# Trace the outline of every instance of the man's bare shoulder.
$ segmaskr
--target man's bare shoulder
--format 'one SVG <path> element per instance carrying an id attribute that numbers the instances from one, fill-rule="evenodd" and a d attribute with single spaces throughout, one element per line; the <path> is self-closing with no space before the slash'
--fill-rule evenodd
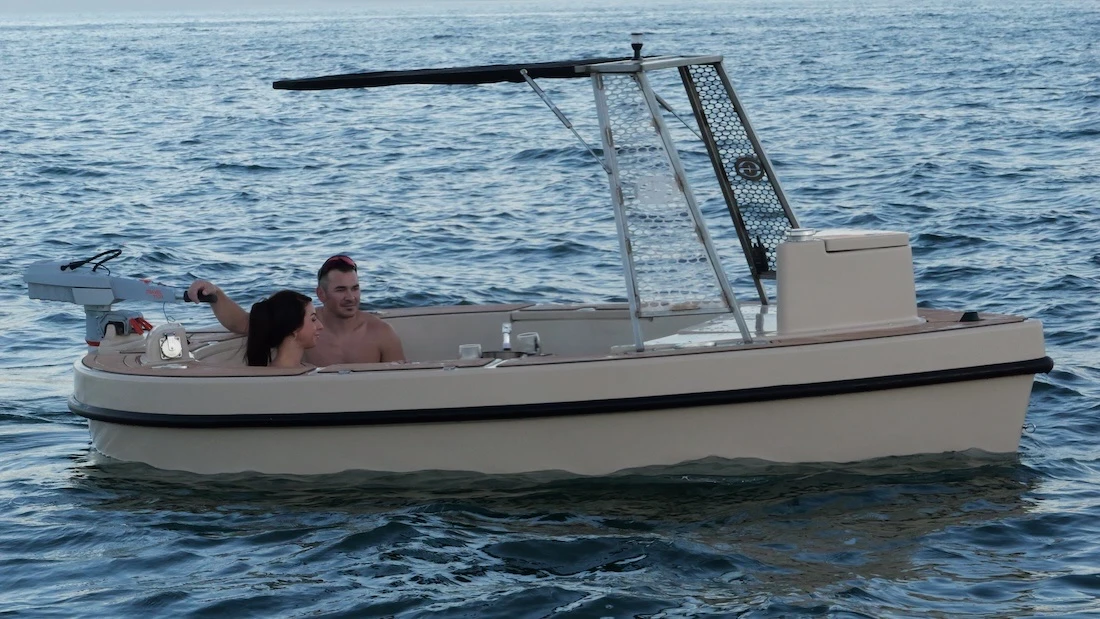
<path id="1" fill-rule="evenodd" d="M 364 311 L 360 313 L 363 318 L 365 326 L 370 329 L 392 330 L 392 326 L 388 324 L 385 320 L 374 314 L 369 312 Z"/>
<path id="2" fill-rule="evenodd" d="M 373 344 L 378 346 L 382 361 L 402 361 L 406 360 L 401 340 L 394 328 L 378 316 L 365 312 L 360 312 L 365 316 L 369 337 Z"/>

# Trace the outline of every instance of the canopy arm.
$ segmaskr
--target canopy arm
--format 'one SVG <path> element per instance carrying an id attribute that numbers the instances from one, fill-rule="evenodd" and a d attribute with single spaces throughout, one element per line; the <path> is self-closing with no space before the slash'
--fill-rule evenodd
<path id="1" fill-rule="evenodd" d="M 590 145 L 586 142 L 566 116 L 553 102 L 541 87 L 530 77 L 525 69 L 521 69 L 520 73 L 526 80 L 530 86 L 534 91 L 557 117 L 564 126 L 571 131 L 574 135 L 602 167 L 606 173 L 610 175 L 612 173 L 611 169 L 600 157 Z"/>
<path id="2" fill-rule="evenodd" d="M 376 87 L 413 84 L 458 84 L 462 85 L 507 82 L 521 83 L 526 81 L 520 70 L 525 70 L 530 78 L 589 78 L 585 67 L 595 64 L 628 60 L 628 56 L 612 58 L 597 58 L 537 63 L 488 65 L 478 66 L 355 73 L 276 81 L 272 84 L 275 89 L 296 90 L 320 90 Z"/>

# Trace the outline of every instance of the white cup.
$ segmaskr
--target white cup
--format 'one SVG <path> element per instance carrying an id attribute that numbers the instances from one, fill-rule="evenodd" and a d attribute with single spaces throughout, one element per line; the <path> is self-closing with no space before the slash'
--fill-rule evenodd
<path id="1" fill-rule="evenodd" d="M 539 354 L 541 349 L 539 336 L 537 332 L 527 332 L 516 335 L 517 345 L 516 347 L 518 351 L 529 354 Z"/>
<path id="2" fill-rule="evenodd" d="M 472 359 L 481 359 L 482 349 L 480 344 L 463 344 L 459 346 L 459 359 L 467 360 Z"/>

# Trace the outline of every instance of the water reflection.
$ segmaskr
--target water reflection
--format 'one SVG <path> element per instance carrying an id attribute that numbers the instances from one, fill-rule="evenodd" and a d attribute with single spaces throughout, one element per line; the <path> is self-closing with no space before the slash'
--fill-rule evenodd
<path id="1" fill-rule="evenodd" d="M 809 591 L 851 578 L 907 578 L 915 576 L 914 556 L 929 535 L 959 525 L 973 527 L 1023 513 L 1028 504 L 1022 497 L 1032 489 L 1038 476 L 1012 458 L 959 454 L 950 456 L 891 458 L 854 467 L 784 466 L 738 462 L 708 462 L 686 468 L 598 478 L 579 478 L 553 474 L 492 476 L 455 473 L 377 474 L 358 472 L 309 477 L 243 475 L 207 476 L 170 472 L 93 457 L 72 469 L 70 483 L 94 518 L 173 531 L 170 545 L 196 535 L 214 545 L 241 544 L 280 556 L 308 550 L 311 560 L 331 561 L 337 555 L 398 566 L 434 562 L 447 579 L 477 580 L 470 566 L 491 564 L 481 575 L 492 580 L 519 575 L 542 578 L 644 573 L 649 587 L 655 573 L 680 587 L 711 586 L 714 579 L 743 586 L 765 582 Z"/>

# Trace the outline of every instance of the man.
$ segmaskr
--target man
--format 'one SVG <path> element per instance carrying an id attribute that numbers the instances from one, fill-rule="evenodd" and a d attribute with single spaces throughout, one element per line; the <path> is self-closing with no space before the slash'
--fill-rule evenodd
<path id="1" fill-rule="evenodd" d="M 323 304 L 317 314 L 324 328 L 315 347 L 307 350 L 303 360 L 319 367 L 345 363 L 364 363 L 405 361 L 401 341 L 390 325 L 374 315 L 360 310 L 361 293 L 355 261 L 345 255 L 335 255 L 326 260 L 318 271 L 317 297 Z M 188 288 L 189 298 L 197 299 L 200 293 L 216 295 L 211 307 L 218 321 L 231 332 L 245 334 L 248 330 L 248 313 L 210 281 L 197 280 Z"/>

